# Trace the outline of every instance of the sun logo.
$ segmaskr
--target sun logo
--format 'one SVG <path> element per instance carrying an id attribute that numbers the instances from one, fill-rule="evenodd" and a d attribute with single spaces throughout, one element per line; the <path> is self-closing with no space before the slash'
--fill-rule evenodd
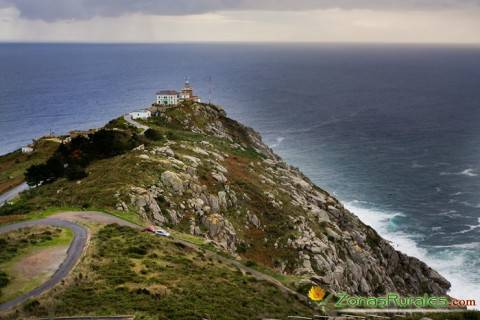
<path id="1" fill-rule="evenodd" d="M 313 301 L 320 301 L 324 299 L 326 293 L 325 290 L 318 286 L 315 286 L 311 287 L 308 293 L 308 297 Z"/>

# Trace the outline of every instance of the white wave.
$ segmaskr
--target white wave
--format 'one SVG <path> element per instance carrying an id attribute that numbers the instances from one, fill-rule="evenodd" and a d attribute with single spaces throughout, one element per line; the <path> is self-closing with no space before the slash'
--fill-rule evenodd
<path id="1" fill-rule="evenodd" d="M 463 194 L 463 192 L 458 192 L 450 194 L 450 196 L 458 196 Z"/>
<path id="2" fill-rule="evenodd" d="M 420 164 L 415 161 L 414 161 L 411 166 L 411 168 L 424 168 L 427 166 L 425 165 Z"/>
<path id="3" fill-rule="evenodd" d="M 273 148 L 276 148 L 277 147 L 283 142 L 285 138 L 283 137 L 277 137 L 276 140 L 276 142 L 270 146 Z"/>
<path id="4" fill-rule="evenodd" d="M 478 204 L 474 204 L 467 201 L 461 201 L 460 203 L 464 205 L 465 206 L 473 208 L 480 208 L 480 203 Z"/>
<path id="5" fill-rule="evenodd" d="M 456 234 L 462 234 L 470 232 L 479 228 L 480 228 L 480 218 L 478 218 L 478 224 L 476 225 L 466 225 L 467 229 L 453 233 Z"/>
<path id="6" fill-rule="evenodd" d="M 466 247 L 460 247 L 461 245 L 442 247 L 430 247 L 429 250 L 419 246 L 415 240 L 421 237 L 421 235 L 409 234 L 398 230 L 395 225 L 394 218 L 400 216 L 404 216 L 401 213 L 385 212 L 379 210 L 362 207 L 358 205 L 359 202 L 354 201 L 345 204 L 346 208 L 356 215 L 366 224 L 374 228 L 380 235 L 393 244 L 394 248 L 406 254 L 417 258 L 423 261 L 436 270 L 451 282 L 452 286 L 449 292 L 450 295 L 457 298 L 472 299 L 480 299 L 480 279 L 475 279 L 472 273 L 473 270 L 469 270 L 465 262 L 472 257 L 467 257 L 465 249 L 469 249 L 474 244 L 462 244 Z"/>
<path id="7" fill-rule="evenodd" d="M 478 176 L 478 173 L 475 173 L 473 169 L 469 168 L 465 170 L 460 173 L 460 174 L 472 177 Z"/>
<path id="8" fill-rule="evenodd" d="M 455 248 L 459 249 L 476 250 L 480 250 L 480 242 L 472 242 L 470 243 L 459 244 L 451 245 L 443 245 L 433 246 L 436 248 Z"/>
<path id="9" fill-rule="evenodd" d="M 444 176 L 449 175 L 462 175 L 470 177 L 475 177 L 479 175 L 479 174 L 475 172 L 475 170 L 471 168 L 468 168 L 460 172 L 446 172 L 444 171 L 439 174 Z"/>
<path id="10" fill-rule="evenodd" d="M 447 211 L 442 211 L 437 215 L 444 216 L 451 218 L 461 218 L 462 216 L 463 215 L 459 214 L 457 210 L 445 210 Z"/>

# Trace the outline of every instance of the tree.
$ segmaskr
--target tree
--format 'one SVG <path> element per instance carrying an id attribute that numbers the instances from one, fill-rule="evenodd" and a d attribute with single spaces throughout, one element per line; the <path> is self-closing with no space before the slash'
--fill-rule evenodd
<path id="1" fill-rule="evenodd" d="M 46 164 L 41 164 L 37 165 L 33 165 L 29 168 L 27 169 L 25 173 L 25 177 L 26 181 L 29 186 L 37 186 L 43 183 L 44 182 L 46 182 L 51 175 L 48 170 L 48 168 Z"/>

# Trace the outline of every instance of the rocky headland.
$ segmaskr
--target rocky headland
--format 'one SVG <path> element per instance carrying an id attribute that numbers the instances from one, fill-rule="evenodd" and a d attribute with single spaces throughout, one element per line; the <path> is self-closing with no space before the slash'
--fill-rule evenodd
<path id="1" fill-rule="evenodd" d="M 449 282 L 423 262 L 400 252 L 346 208 L 334 197 L 311 182 L 300 170 L 287 164 L 264 143 L 257 132 L 227 117 L 223 109 L 215 105 L 196 103 L 185 103 L 176 108 L 156 111 L 155 116 L 141 123 L 151 128 L 142 132 L 120 118 L 111 122 L 102 130 L 122 134 L 129 142 L 125 150 L 106 155 L 98 159 L 90 158 L 82 168 L 50 181 L 24 194 L 17 202 L 0 209 L 12 214 L 52 207 L 92 207 L 127 215 L 136 215 L 140 220 L 207 239 L 218 248 L 242 260 L 251 261 L 282 274 L 296 277 L 298 285 L 315 283 L 334 293 L 343 292 L 362 295 L 378 295 L 390 292 L 397 292 L 404 295 L 445 294 L 450 286 Z M 62 144 L 63 159 L 70 159 L 68 155 L 81 152 L 82 147 L 72 148 L 73 138 Z M 84 138 L 96 140 L 91 135 Z"/>

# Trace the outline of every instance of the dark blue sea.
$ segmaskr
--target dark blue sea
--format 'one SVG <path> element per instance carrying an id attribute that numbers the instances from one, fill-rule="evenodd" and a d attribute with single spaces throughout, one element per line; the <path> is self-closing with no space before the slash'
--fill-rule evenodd
<path id="1" fill-rule="evenodd" d="M 60 134 L 70 130 L 96 127 L 123 113 L 149 105 L 157 89 L 180 88 L 186 75 L 202 98 L 224 106 L 230 116 L 256 129 L 270 146 L 290 163 L 300 168 L 315 182 L 337 196 L 365 222 L 373 226 L 400 250 L 422 259 L 438 270 L 453 283 L 452 295 L 480 299 L 480 47 L 460 47 L 387 45 L 333 45 L 173 44 L 141 45 L 31 44 L 0 44 L 0 154 L 10 152 L 51 131 Z"/>

